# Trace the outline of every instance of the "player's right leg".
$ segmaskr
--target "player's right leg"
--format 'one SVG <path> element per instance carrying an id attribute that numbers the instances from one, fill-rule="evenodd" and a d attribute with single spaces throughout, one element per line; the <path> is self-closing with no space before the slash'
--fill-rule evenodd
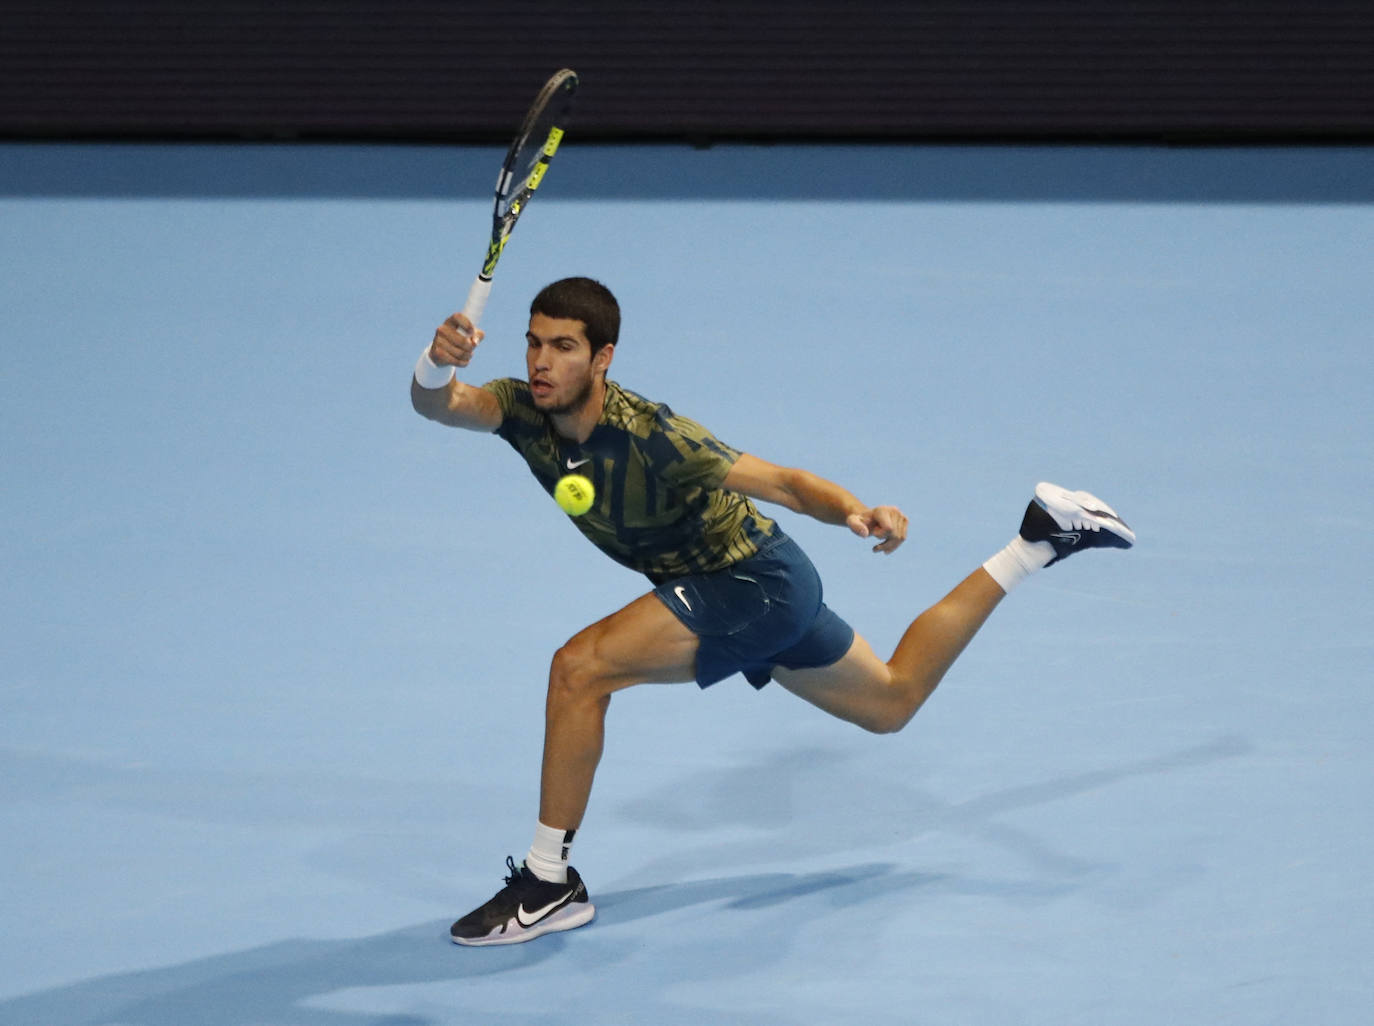
<path id="1" fill-rule="evenodd" d="M 550 932 L 572 929 L 590 922 L 596 913 L 580 876 L 567 862 L 573 838 L 585 810 L 604 743 L 605 716 L 612 692 L 638 684 L 692 681 L 698 640 L 652 592 L 578 633 L 558 651 L 551 666 L 547 699 L 539 818 L 534 845 L 524 863 L 508 858 L 506 884 L 495 896 L 453 924 L 450 936 L 455 943 L 466 945 L 510 944 L 526 941 Z M 561 862 L 562 873 L 545 872 Z"/>

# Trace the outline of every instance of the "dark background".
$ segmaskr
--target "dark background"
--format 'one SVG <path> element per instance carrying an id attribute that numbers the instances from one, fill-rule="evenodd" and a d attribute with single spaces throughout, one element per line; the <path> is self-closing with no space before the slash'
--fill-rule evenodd
<path id="1" fill-rule="evenodd" d="M 1195 138 L 1374 139 L 1374 2 L 1304 3 L 954 2 L 857 0 L 655 3 L 441 2 L 434 0 L 322 3 L 228 0 L 219 4 L 10 0 L 0 27 L 0 134 L 12 138 L 474 139 L 506 136 L 547 74 L 563 65 L 579 70 L 584 83 L 575 125 L 583 138 Z"/>

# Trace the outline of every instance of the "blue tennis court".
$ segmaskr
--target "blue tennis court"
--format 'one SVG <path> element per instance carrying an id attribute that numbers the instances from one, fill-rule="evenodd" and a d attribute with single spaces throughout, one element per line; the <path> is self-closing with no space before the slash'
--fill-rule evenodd
<path id="1" fill-rule="evenodd" d="M 824 574 L 827 602 L 887 655 L 907 623 L 1011 537 L 1037 480 L 1096 491 L 1139 532 L 1134 551 L 1084 555 L 1041 574 L 1010 596 L 906 731 L 878 738 L 831 719 L 776 687 L 649 685 L 616 696 L 593 801 L 574 855 L 599 911 L 593 926 L 508 948 L 467 950 L 448 943 L 448 924 L 500 888 L 504 856 L 524 854 L 534 828 L 547 660 L 565 638 L 648 589 L 585 543 L 500 440 L 437 428 L 410 410 L 413 361 L 478 270 L 496 149 L 0 144 L 5 370 L 0 388 L 2 583 L 0 1023 L 28 1026 L 432 1026 L 474 1022 L 697 1023 L 1364 1024 L 1373 1013 L 1374 601 L 1365 554 L 1374 538 L 1374 150 L 778 146 L 578 147 L 570 143 L 502 261 L 471 380 L 522 374 L 525 307 L 541 284 L 571 273 L 603 279 L 620 297 L 625 323 L 610 377 L 707 425 L 724 441 L 777 463 L 801 465 L 911 515 L 912 539 L 889 559 L 843 531 L 777 512 Z"/>

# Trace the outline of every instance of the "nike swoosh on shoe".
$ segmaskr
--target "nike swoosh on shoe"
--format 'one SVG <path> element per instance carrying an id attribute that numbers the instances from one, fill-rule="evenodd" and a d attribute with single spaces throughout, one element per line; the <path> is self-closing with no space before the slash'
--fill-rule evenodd
<path id="1" fill-rule="evenodd" d="M 574 888 L 566 894 L 540 909 L 536 910 L 527 921 L 526 916 L 526 911 L 522 903 L 517 905 L 516 920 L 521 927 L 528 928 L 533 927 L 549 915 L 569 902 L 575 892 Z"/>

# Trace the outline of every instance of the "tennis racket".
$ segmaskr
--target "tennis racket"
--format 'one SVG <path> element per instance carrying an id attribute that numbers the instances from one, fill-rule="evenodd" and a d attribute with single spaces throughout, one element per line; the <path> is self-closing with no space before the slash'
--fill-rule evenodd
<path id="1" fill-rule="evenodd" d="M 508 151 L 496 183 L 492 232 L 481 270 L 471 286 L 462 312 L 475 327 L 481 318 L 491 291 L 494 272 L 517 221 L 540 184 L 563 138 L 579 81 L 576 72 L 563 68 L 547 81 L 533 103 Z"/>

